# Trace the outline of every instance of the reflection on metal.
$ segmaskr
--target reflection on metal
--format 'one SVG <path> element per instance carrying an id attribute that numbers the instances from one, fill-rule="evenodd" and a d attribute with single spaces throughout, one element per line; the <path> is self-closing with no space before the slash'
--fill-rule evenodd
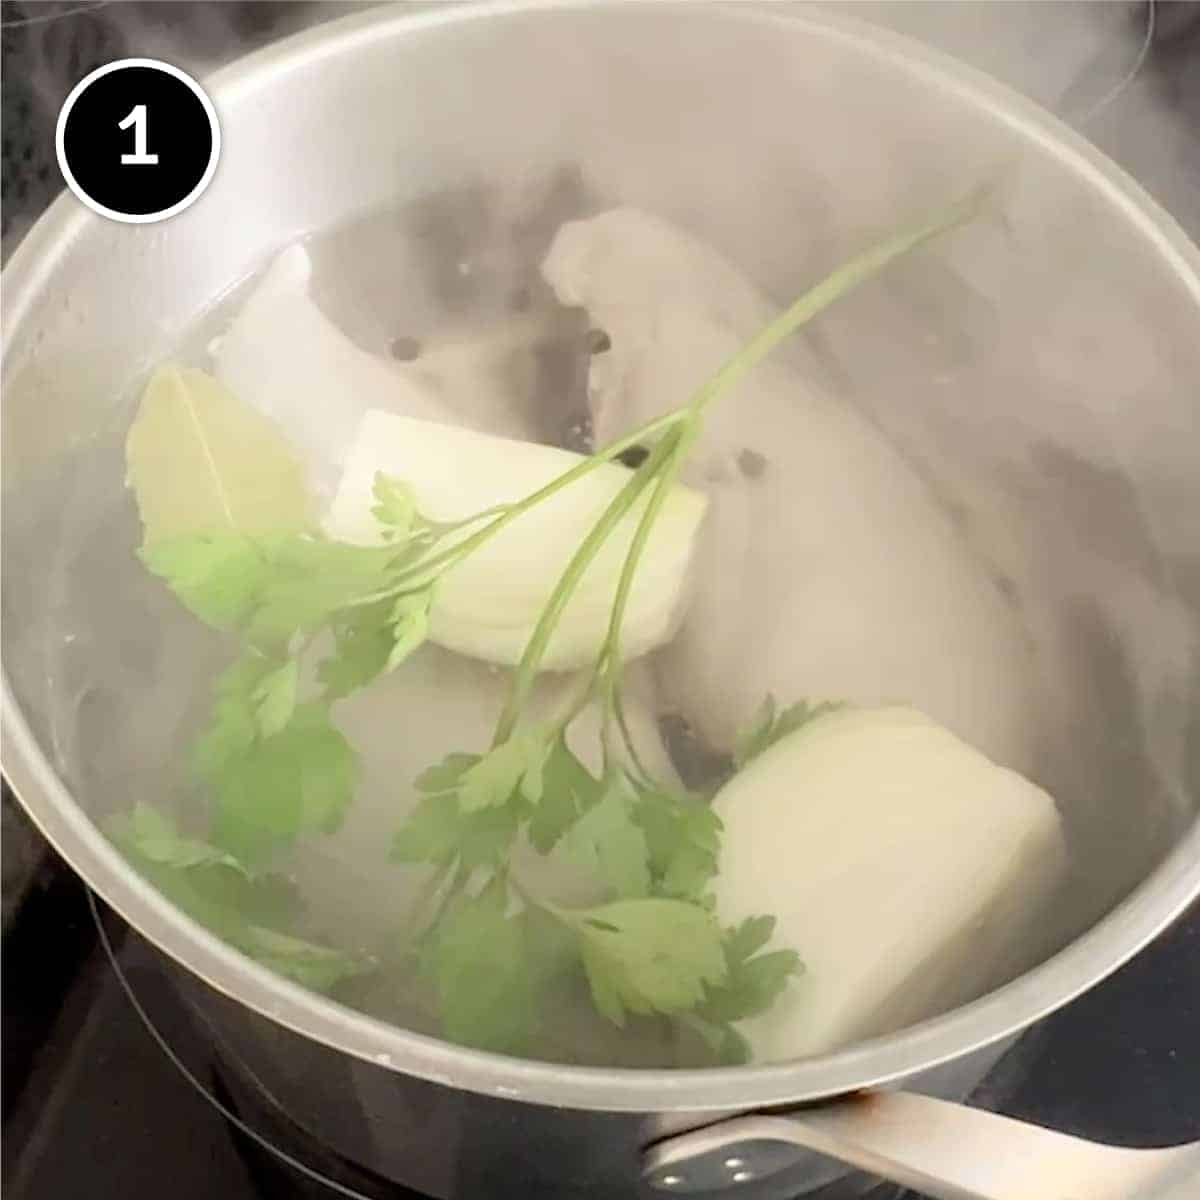
<path id="1" fill-rule="evenodd" d="M 652 1187 L 676 1194 L 731 1189 L 792 1165 L 801 1154 L 814 1151 L 841 1159 L 877 1176 L 918 1189 L 935 1200 L 1057 1200 L 1077 1196 L 1093 1200 L 1182 1200 L 1200 1185 L 1200 1142 L 1159 1150 L 1126 1149 L 1101 1145 L 976 1109 L 908 1093 L 869 1093 L 784 1116 L 740 1117 L 661 1142 L 647 1152 L 643 1176 Z"/>

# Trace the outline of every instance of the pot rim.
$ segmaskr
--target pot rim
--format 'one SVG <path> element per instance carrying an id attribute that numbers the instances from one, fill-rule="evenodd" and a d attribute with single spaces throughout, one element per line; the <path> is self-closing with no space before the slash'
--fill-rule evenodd
<path id="1" fill-rule="evenodd" d="M 1052 958 L 1001 988 L 950 1012 L 889 1035 L 798 1062 L 703 1070 L 644 1070 L 571 1067 L 519 1059 L 466 1048 L 392 1026 L 282 979 L 227 945 L 176 908 L 130 867 L 78 805 L 36 742 L 4 674 L 0 701 L 0 743 L 6 777 L 37 826 L 81 878 L 159 950 L 218 991 L 290 1030 L 366 1062 L 471 1092 L 580 1109 L 635 1112 L 730 1110 L 825 1098 L 918 1073 L 1006 1038 L 1060 1007 L 1119 967 L 1156 935 L 1200 893 L 1200 821 L 1195 821 L 1166 859 L 1111 912 Z M 940 85 L 1040 144 L 1090 181 L 1139 231 L 1193 295 L 1200 315 L 1200 253 L 1176 223 L 1126 173 L 1050 113 L 982 73 L 907 37 L 828 11 L 783 11 L 771 5 L 723 4 L 703 6 L 709 17 L 805 27 L 879 57 L 903 59 L 937 77 Z M 546 10 L 607 8 L 606 0 L 491 0 L 486 3 L 421 8 L 384 6 L 317 26 L 238 60 L 206 81 L 218 108 L 269 83 L 271 77 L 384 36 Z M 64 192 L 22 240 L 3 273 L 6 310 L 3 358 L 8 359 L 10 339 L 33 295 L 52 277 L 58 255 L 97 218 Z M 644 7 L 683 7 L 685 0 Z"/>

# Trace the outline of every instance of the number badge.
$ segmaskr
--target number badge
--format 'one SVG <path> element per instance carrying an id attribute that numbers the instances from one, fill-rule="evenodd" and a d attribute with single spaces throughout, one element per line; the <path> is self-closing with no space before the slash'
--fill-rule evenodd
<path id="1" fill-rule="evenodd" d="M 56 135 L 57 160 L 68 187 L 79 200 L 102 216 L 125 223 L 152 223 L 178 214 L 199 198 L 213 177 L 220 153 L 220 130 L 214 106 L 198 83 L 177 67 L 154 59 L 130 58 L 109 63 L 88 74 L 74 87 L 59 113 Z"/>

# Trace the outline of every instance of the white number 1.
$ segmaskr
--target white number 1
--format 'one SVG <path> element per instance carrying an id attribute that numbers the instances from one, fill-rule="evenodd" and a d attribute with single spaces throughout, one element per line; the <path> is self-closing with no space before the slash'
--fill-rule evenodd
<path id="1" fill-rule="evenodd" d="M 159 161 L 159 155 L 147 153 L 147 110 L 144 104 L 135 106 L 125 118 L 120 122 L 118 127 L 123 130 L 133 126 L 134 130 L 134 152 L 122 154 L 120 162 L 124 165 L 156 165 Z"/>

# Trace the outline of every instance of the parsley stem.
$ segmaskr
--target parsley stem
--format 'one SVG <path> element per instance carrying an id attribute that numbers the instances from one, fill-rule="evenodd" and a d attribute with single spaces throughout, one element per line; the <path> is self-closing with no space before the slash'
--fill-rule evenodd
<path id="1" fill-rule="evenodd" d="M 471 872 L 459 859 L 453 878 L 437 901 L 433 914 L 422 932 L 432 929 L 440 923 L 451 901 L 465 886 L 471 876 Z"/>
<path id="2" fill-rule="evenodd" d="M 553 917 L 572 930 L 577 928 L 576 921 L 572 918 L 570 910 L 561 908 L 548 900 L 534 895 L 517 877 L 513 872 L 509 871 L 506 876 L 506 883 L 517 895 L 527 907 L 539 909 Z"/>
<path id="3" fill-rule="evenodd" d="M 426 928 L 433 924 L 432 920 L 423 922 L 421 919 L 444 884 L 453 864 L 451 860 L 439 865 L 422 885 L 413 901 L 402 932 L 403 940 L 411 942 Z"/>
<path id="4" fill-rule="evenodd" d="M 595 678 L 588 679 L 566 711 L 554 724 L 552 731 L 552 736 L 565 736 L 567 730 L 574 721 L 587 707 L 595 697 Z"/>
<path id="5" fill-rule="evenodd" d="M 620 652 L 620 634 L 638 566 L 657 518 L 671 491 L 698 429 L 698 414 L 691 414 L 687 425 L 663 443 L 670 442 L 670 449 L 657 476 L 655 488 L 643 512 L 628 549 L 616 590 L 608 628 L 600 659 L 606 665 L 607 693 L 611 694 L 622 667 Z"/>
<path id="6" fill-rule="evenodd" d="M 844 263 L 807 291 L 730 358 L 694 395 L 686 408 L 697 414 L 735 385 L 782 342 L 844 295 L 882 270 L 893 261 L 942 233 L 975 217 L 991 188 L 986 185 L 974 190 L 920 224 L 889 235 Z"/>
<path id="7" fill-rule="evenodd" d="M 765 327 L 701 386 L 682 410 L 688 419 L 668 437 L 674 444 L 629 547 L 616 592 L 607 634 L 593 671 L 604 680 L 604 707 L 602 733 L 607 749 L 607 732 L 616 708 L 616 698 L 623 666 L 620 650 L 621 629 L 636 572 L 653 527 L 690 450 L 701 431 L 706 407 L 733 388 L 780 344 L 835 301 L 898 258 L 933 237 L 973 216 L 986 192 L 980 188 L 918 226 L 887 237 L 845 263 L 804 294 Z M 634 752 L 627 728 L 620 721 L 627 746 Z"/>
<path id="8" fill-rule="evenodd" d="M 629 758 L 629 764 L 636 775 L 641 776 L 638 781 L 641 786 L 652 788 L 660 786 L 645 766 L 641 758 L 626 717 L 619 682 L 613 688 L 611 694 L 611 706 L 613 715 Z"/>
<path id="9" fill-rule="evenodd" d="M 541 612 L 517 668 L 506 704 L 496 729 L 492 744 L 496 746 L 505 741 L 514 730 L 543 656 L 563 611 L 587 569 L 611 532 L 636 502 L 675 447 L 675 439 L 663 438 L 612 500 L 572 557 Z"/>
<path id="10" fill-rule="evenodd" d="M 973 217 L 990 189 L 978 188 L 918 226 L 887 237 L 845 263 L 804 294 L 738 351 L 682 406 L 660 415 L 595 453 L 519 501 L 484 510 L 448 527 L 448 534 L 492 515 L 485 527 L 403 570 L 388 590 L 361 599 L 360 605 L 427 585 L 444 570 L 468 555 L 534 506 L 634 446 L 683 424 L 677 463 L 668 472 L 673 480 L 699 431 L 701 415 L 708 406 L 731 389 L 781 343 L 834 302 L 914 248 Z M 663 497 L 655 506 L 656 515 L 671 488 L 669 484 L 655 492 Z M 651 529 L 647 526 L 643 546 Z"/>
<path id="11" fill-rule="evenodd" d="M 671 428 L 687 418 L 687 410 L 680 408 L 661 415 L 582 460 L 573 467 L 530 494 L 508 506 L 482 529 L 429 558 L 416 563 L 397 578 L 396 585 L 401 586 L 435 568 L 444 568 L 473 551 L 530 509 L 604 464 L 613 460 L 629 448 Z"/>

